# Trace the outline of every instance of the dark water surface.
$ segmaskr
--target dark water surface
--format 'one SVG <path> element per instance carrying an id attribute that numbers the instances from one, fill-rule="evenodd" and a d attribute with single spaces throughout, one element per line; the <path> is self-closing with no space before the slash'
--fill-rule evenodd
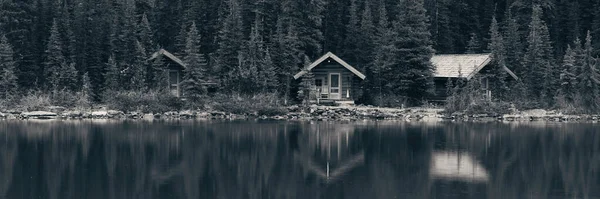
<path id="1" fill-rule="evenodd" d="M 347 122 L 178 122 L 54 121 L 40 122 L 0 121 L 0 198 L 107 198 L 201 198 L 248 199 L 265 198 L 503 198 L 600 198 L 600 124 L 520 123 L 459 123 Z"/>

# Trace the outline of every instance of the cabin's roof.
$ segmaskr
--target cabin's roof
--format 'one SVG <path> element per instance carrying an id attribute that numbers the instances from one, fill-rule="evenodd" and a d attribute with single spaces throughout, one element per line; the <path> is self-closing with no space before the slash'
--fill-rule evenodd
<path id="1" fill-rule="evenodd" d="M 366 79 L 366 76 L 360 72 L 343 60 L 334 54 L 330 52 L 329 52 L 324 55 L 309 65 L 308 68 L 309 71 L 320 64 L 324 61 L 330 58 L 337 62 L 344 67 L 349 70 L 357 76 L 362 79 Z M 295 80 L 299 78 L 307 72 L 303 70 L 294 75 Z"/>
<path id="2" fill-rule="evenodd" d="M 149 60 L 152 60 L 157 58 L 158 56 L 163 55 L 167 57 L 173 61 L 180 65 L 184 68 L 186 68 L 186 66 L 183 61 L 171 53 L 164 49 L 160 49 L 160 50 L 152 54 L 152 55 Z"/>
<path id="3" fill-rule="evenodd" d="M 455 78 L 462 77 L 470 79 L 479 72 L 483 68 L 490 63 L 491 59 L 491 54 L 446 54 L 434 55 L 431 60 L 431 61 L 435 68 L 434 77 L 448 77 Z M 503 66 L 504 70 L 511 76 L 515 79 L 519 78 L 509 69 Z"/>

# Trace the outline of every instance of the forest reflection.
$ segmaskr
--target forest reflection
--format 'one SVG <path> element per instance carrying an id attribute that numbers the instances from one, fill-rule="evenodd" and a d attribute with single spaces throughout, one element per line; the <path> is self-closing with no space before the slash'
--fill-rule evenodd
<path id="1" fill-rule="evenodd" d="M 599 197 L 600 141 L 596 124 L 527 123 L 521 124 L 483 123 L 414 123 L 373 121 L 367 122 L 207 122 L 189 121 L 167 122 L 67 121 L 39 122 L 6 122 L 0 123 L 0 198 L 262 198 L 592 198 Z"/>

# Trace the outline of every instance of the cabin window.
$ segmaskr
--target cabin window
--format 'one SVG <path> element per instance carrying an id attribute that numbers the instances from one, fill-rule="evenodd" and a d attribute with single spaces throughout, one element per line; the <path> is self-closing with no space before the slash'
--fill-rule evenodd
<path id="1" fill-rule="evenodd" d="M 315 85 L 318 89 L 319 88 L 323 86 L 323 80 L 321 79 L 315 79 Z"/>
<path id="2" fill-rule="evenodd" d="M 169 89 L 173 95 L 180 97 L 179 86 L 179 72 L 174 70 L 170 70 L 172 71 L 169 71 Z"/>

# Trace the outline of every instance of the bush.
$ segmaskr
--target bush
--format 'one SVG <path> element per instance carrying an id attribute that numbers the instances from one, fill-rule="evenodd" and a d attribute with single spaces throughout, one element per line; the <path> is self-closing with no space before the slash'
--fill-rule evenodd
<path id="1" fill-rule="evenodd" d="M 37 91 L 33 91 L 35 92 L 30 92 L 23 96 L 20 101 L 18 105 L 19 108 L 28 111 L 34 111 L 43 110 L 47 107 L 52 105 L 50 95 Z"/>
<path id="2" fill-rule="evenodd" d="M 88 96 L 81 92 L 76 92 L 65 90 L 56 90 L 50 93 L 50 102 L 52 105 L 65 107 L 70 108 L 77 108 L 84 109 L 91 106 L 91 103 Z"/>
<path id="3" fill-rule="evenodd" d="M 220 94 L 216 94 L 213 98 L 214 109 L 221 111 L 226 112 L 237 114 L 251 114 L 271 116 L 279 115 L 283 115 L 287 113 L 286 108 L 281 105 L 279 97 L 275 94 L 268 93 L 270 94 L 243 95 L 236 94 L 228 95 Z"/>
<path id="4" fill-rule="evenodd" d="M 14 95 L 9 95 L 5 98 L 7 99 L 0 100 L 0 112 L 12 109 L 17 108 L 16 106 L 20 103 L 20 96 Z"/>
<path id="5" fill-rule="evenodd" d="M 500 115 L 505 114 L 509 114 L 511 109 L 511 107 L 510 103 L 504 102 L 483 101 L 479 103 L 474 103 L 470 105 L 466 108 L 464 113 L 469 115 L 478 114 L 483 114 L 494 115 L 498 114 Z"/>
<path id="6" fill-rule="evenodd" d="M 139 111 L 146 113 L 160 113 L 170 111 L 176 111 L 180 110 L 183 104 L 180 99 L 176 97 L 165 91 L 150 91 L 146 92 L 138 91 L 107 91 L 104 97 L 105 101 L 110 109 L 114 109 L 119 110 L 126 112 Z"/>
<path id="7" fill-rule="evenodd" d="M 393 108 L 406 106 L 408 102 L 406 97 L 392 94 L 382 94 L 381 96 L 379 95 L 373 96 L 371 100 L 373 105 L 381 107 L 391 107 Z"/>

